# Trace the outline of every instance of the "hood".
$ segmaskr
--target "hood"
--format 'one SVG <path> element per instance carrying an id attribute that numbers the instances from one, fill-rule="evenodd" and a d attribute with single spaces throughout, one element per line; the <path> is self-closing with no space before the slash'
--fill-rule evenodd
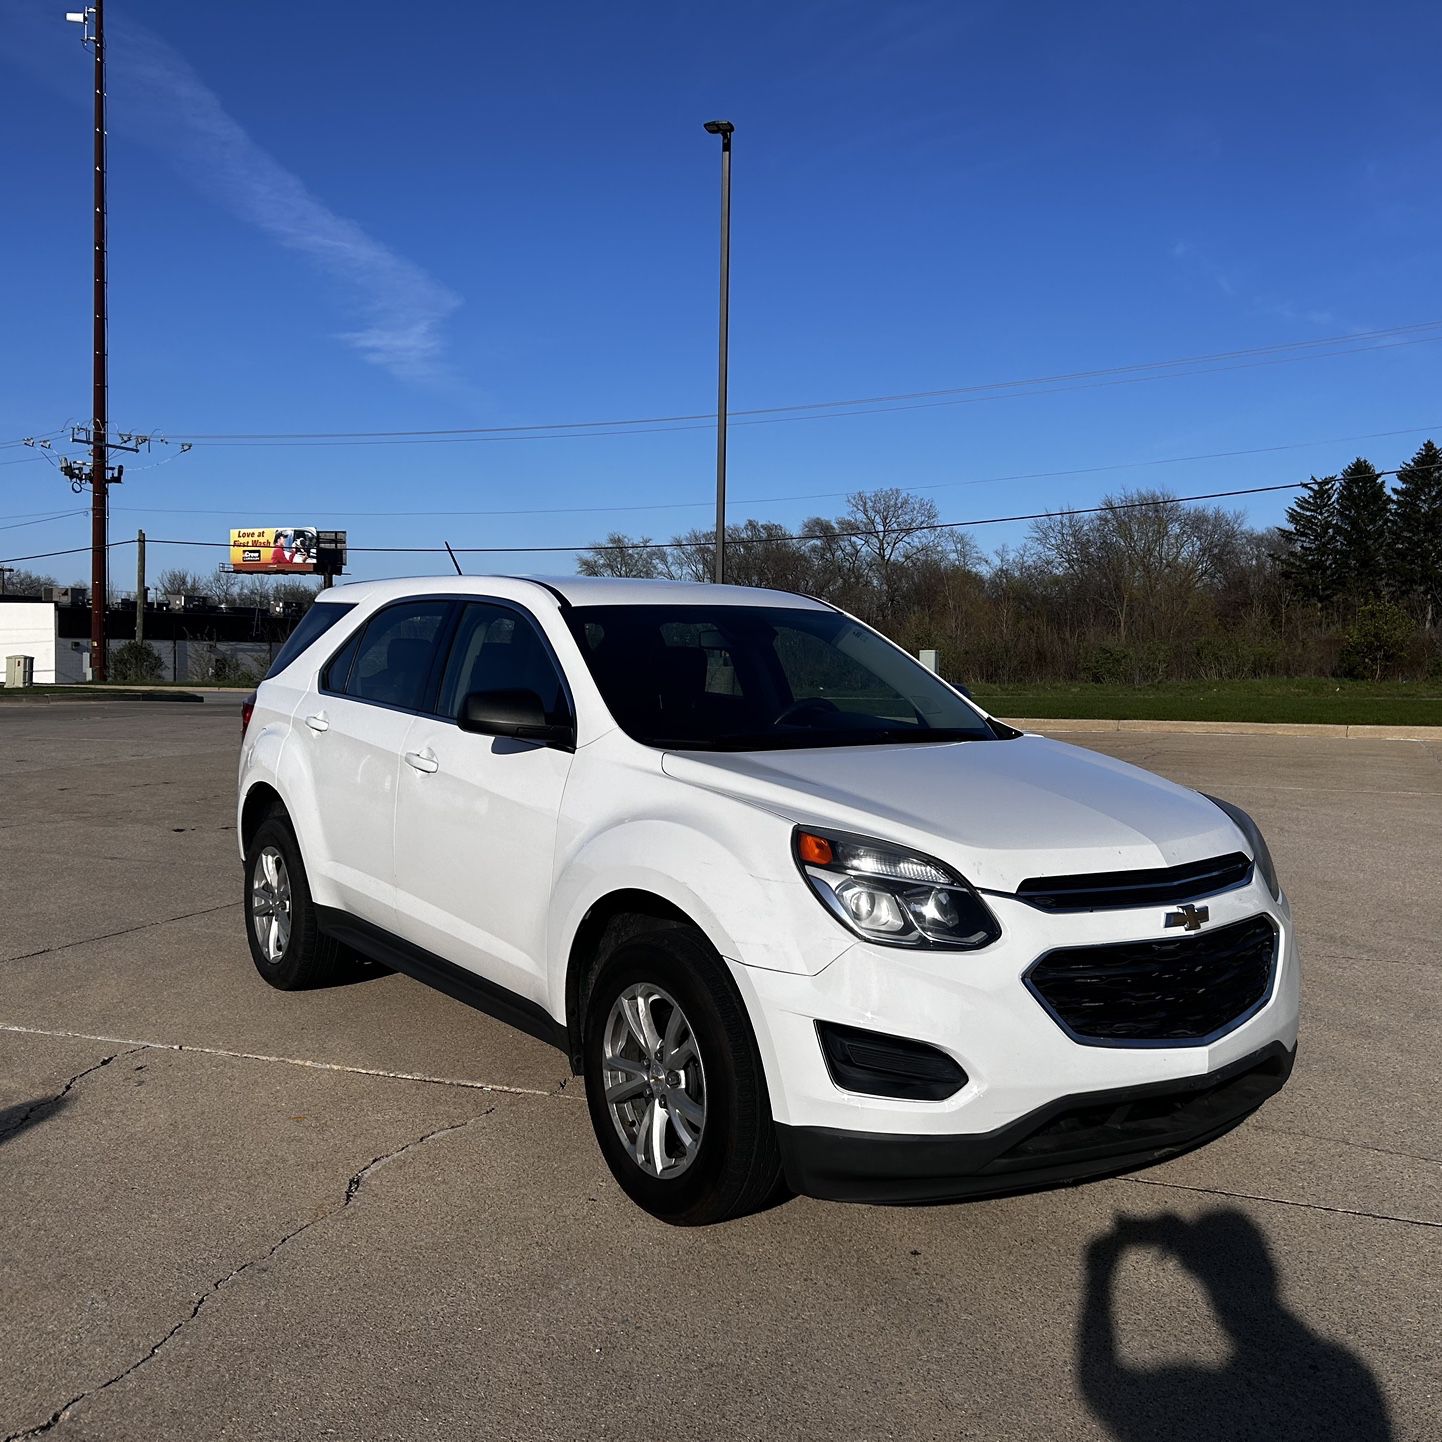
<path id="1" fill-rule="evenodd" d="M 974 886 L 1010 892 L 1028 877 L 1166 867 L 1248 849 L 1230 819 L 1202 795 L 1135 767 L 1091 751 L 1032 735 L 1011 740 L 741 753 L 666 753 L 661 766 L 672 778 L 761 806 L 798 824 L 851 831 L 911 845 L 955 866 Z"/>

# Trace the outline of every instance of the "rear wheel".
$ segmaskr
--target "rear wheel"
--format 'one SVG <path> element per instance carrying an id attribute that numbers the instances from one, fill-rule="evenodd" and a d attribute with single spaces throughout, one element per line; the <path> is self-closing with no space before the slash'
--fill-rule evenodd
<path id="1" fill-rule="evenodd" d="M 678 1225 L 701 1225 L 754 1211 L 775 1193 L 781 1170 L 765 1079 L 750 1022 L 725 966 L 702 936 L 689 926 L 666 924 L 622 942 L 601 964 L 586 1005 L 584 1055 L 588 1105 L 596 1136 L 613 1175 L 632 1199 L 659 1219 Z"/>
<path id="2" fill-rule="evenodd" d="M 298 847 L 290 826 L 281 813 L 272 815 L 258 827 L 246 852 L 244 906 L 251 956 L 262 978 L 280 990 L 295 990 L 321 985 L 335 979 L 341 965 L 341 949 L 333 938 L 322 934 Z"/>

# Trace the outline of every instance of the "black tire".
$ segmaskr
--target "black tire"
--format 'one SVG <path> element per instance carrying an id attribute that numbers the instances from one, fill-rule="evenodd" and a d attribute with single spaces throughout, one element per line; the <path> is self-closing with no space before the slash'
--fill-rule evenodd
<path id="1" fill-rule="evenodd" d="M 631 1199 L 654 1216 L 672 1225 L 706 1225 L 756 1211 L 777 1195 L 781 1165 L 767 1087 L 755 1038 L 743 1003 L 722 961 L 700 932 L 686 925 L 663 923 L 622 940 L 601 962 L 585 1004 L 583 1052 L 588 1108 L 601 1151 L 616 1180 Z M 606 1097 L 605 1040 L 613 1009 L 629 987 L 656 987 L 678 1006 L 694 1039 L 704 1073 L 704 1118 L 693 1155 L 678 1176 L 657 1175 L 645 1169 L 628 1146 Z M 665 1131 L 666 1144 L 682 1151 L 679 1131 Z M 669 1015 L 671 1008 L 662 1000 L 658 1014 Z"/>
<path id="2" fill-rule="evenodd" d="M 244 874 L 244 911 L 247 937 L 253 962 L 264 980 L 279 990 L 299 990 L 325 985 L 337 979 L 345 964 L 341 946 L 321 931 L 296 838 L 284 814 L 275 811 L 258 827 L 246 851 Z M 289 891 L 289 932 L 279 949 L 266 939 L 270 930 L 266 915 L 258 916 L 257 872 L 263 872 L 267 855 L 278 856 Z"/>

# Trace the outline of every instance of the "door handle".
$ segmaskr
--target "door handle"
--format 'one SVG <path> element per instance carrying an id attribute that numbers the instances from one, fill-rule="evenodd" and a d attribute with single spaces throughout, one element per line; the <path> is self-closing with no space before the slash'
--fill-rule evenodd
<path id="1" fill-rule="evenodd" d="M 329 723 L 323 712 L 306 716 L 305 721 L 308 727 L 317 732 L 328 731 Z"/>
<path id="2" fill-rule="evenodd" d="M 416 770 L 428 774 L 437 772 L 439 768 L 438 759 L 428 750 L 423 752 L 405 752 L 404 757 L 406 763 Z"/>

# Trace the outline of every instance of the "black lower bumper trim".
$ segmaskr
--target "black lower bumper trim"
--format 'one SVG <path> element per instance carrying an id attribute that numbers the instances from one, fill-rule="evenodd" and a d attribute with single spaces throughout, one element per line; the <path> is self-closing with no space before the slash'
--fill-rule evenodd
<path id="1" fill-rule="evenodd" d="M 1136 1169 L 1199 1147 L 1231 1129 L 1283 1087 L 1292 1071 L 1296 1051 L 1276 1043 L 1207 1075 L 1061 1098 L 991 1133 L 958 1135 L 866 1133 L 840 1129 L 776 1126 L 787 1179 L 792 1190 L 819 1198 L 873 1202 L 927 1202 L 990 1196 L 1072 1183 Z"/>

